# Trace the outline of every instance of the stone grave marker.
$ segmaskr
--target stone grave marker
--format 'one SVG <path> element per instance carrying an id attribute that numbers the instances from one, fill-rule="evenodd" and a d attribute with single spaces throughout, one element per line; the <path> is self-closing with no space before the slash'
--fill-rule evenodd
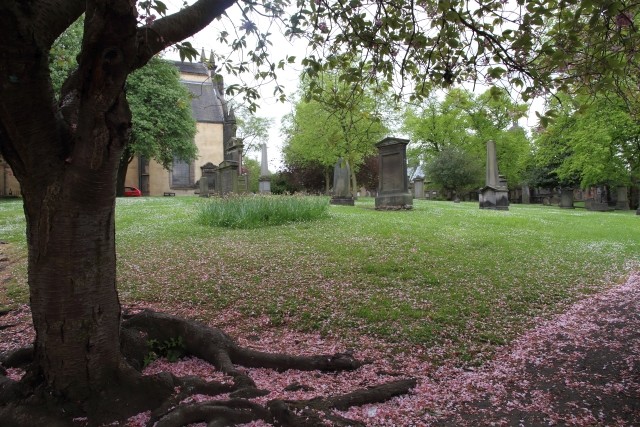
<path id="1" fill-rule="evenodd" d="M 331 198 L 330 203 L 336 205 L 345 205 L 354 206 L 354 200 L 351 193 L 350 182 L 350 169 L 347 161 L 341 158 L 336 163 L 334 167 L 334 173 L 332 197 Z"/>
<path id="2" fill-rule="evenodd" d="M 408 188 L 406 149 L 409 140 L 405 139 L 388 137 L 376 144 L 379 151 L 379 175 L 378 194 L 375 200 L 375 208 L 383 210 L 412 209 L 413 198 Z"/>

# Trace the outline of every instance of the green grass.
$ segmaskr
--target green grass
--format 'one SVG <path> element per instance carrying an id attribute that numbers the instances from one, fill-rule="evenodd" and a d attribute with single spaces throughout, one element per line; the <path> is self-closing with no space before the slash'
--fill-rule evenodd
<path id="1" fill-rule="evenodd" d="M 286 223 L 312 221 L 326 216 L 329 200 L 325 197 L 275 196 L 234 196 L 222 198 L 215 198 L 201 207 L 197 220 L 204 225 L 233 228 L 249 229 L 267 226 L 281 225 Z"/>
<path id="2" fill-rule="evenodd" d="M 254 229 L 215 228 L 199 223 L 198 214 L 211 200 L 178 197 L 164 198 L 118 199 L 116 212 L 119 292 L 124 303 L 147 301 L 171 308 L 188 307 L 205 316 L 230 307 L 249 317 L 267 315 L 275 325 L 345 335 L 370 334 L 403 348 L 416 344 L 443 348 L 443 355 L 474 363 L 487 358 L 496 346 L 508 342 L 538 319 L 563 310 L 571 302 L 620 282 L 631 269 L 640 269 L 640 217 L 633 212 L 594 212 L 529 205 L 512 205 L 508 212 L 480 210 L 476 203 L 416 201 L 412 211 L 374 211 L 372 199 L 359 199 L 355 207 L 329 206 L 327 216 L 318 220 Z M 24 222 L 19 200 L 0 203 L 0 239 L 9 242 L 14 256 L 22 256 L 14 268 L 16 278 L 0 294 L 0 305 L 26 301 Z"/>

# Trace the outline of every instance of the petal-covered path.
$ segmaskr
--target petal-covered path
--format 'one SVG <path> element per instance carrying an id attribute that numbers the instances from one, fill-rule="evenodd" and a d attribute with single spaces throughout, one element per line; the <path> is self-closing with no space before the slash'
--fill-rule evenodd
<path id="1" fill-rule="evenodd" d="M 353 372 L 334 374 L 295 371 L 277 372 L 261 369 L 247 369 L 259 387 L 272 390 L 271 394 L 255 399 L 260 403 L 274 398 L 299 399 L 338 394 L 408 376 L 418 378 L 418 385 L 411 394 L 395 398 L 387 403 L 356 407 L 340 414 L 372 426 L 476 426 L 480 425 L 513 426 L 568 425 L 579 426 L 640 426 L 640 272 L 629 275 L 626 282 L 572 305 L 563 313 L 538 325 L 498 351 L 493 360 L 474 371 L 461 369 L 450 364 L 435 366 L 425 361 L 435 349 L 412 348 L 400 353 L 383 343 L 364 337 L 347 345 L 340 339 L 270 327 L 267 319 L 253 319 L 252 333 L 247 333 L 246 320 L 237 312 L 229 309 L 207 323 L 224 329 L 244 345 L 267 351 L 305 354 L 353 351 L 356 357 L 375 361 Z M 0 351 L 18 347 L 33 339 L 28 307 L 24 306 L 0 317 Z M 213 367 L 197 359 L 189 358 L 172 365 L 161 359 L 149 366 L 148 373 L 171 369 L 176 375 L 194 375 L 225 381 L 224 376 Z M 198 311 L 183 307 L 173 314 L 199 318 Z M 146 417 L 142 414 L 128 421 L 130 426 L 144 425 Z M 204 400 L 207 396 L 194 396 L 192 400 Z M 252 426 L 265 426 L 261 421 Z"/>
<path id="2" fill-rule="evenodd" d="M 437 425 L 489 425 L 528 426 L 551 425 L 602 426 L 640 426 L 640 272 L 629 277 L 626 283 L 577 303 L 564 313 L 526 333 L 504 350 L 480 372 L 463 374 L 447 383 L 446 379 L 440 379 L 440 388 L 449 388 L 456 397 L 448 415 L 439 419 Z"/>

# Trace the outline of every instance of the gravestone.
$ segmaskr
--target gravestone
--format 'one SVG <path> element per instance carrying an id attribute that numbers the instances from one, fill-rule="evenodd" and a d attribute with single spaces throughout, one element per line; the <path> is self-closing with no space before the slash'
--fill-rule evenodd
<path id="1" fill-rule="evenodd" d="M 217 178 L 219 182 L 218 191 L 219 195 L 226 195 L 232 193 L 237 193 L 238 177 L 239 173 L 238 169 L 239 169 L 237 162 L 223 161 L 220 165 L 218 169 L 218 176 Z"/>
<path id="2" fill-rule="evenodd" d="M 495 142 L 491 140 L 487 142 L 487 152 L 486 175 L 485 187 L 481 188 L 479 194 L 479 205 L 480 209 L 509 210 L 508 191 L 506 179 L 498 173 L 497 156 Z"/>
<path id="3" fill-rule="evenodd" d="M 617 189 L 616 210 L 630 210 L 629 202 L 628 197 L 627 195 L 628 191 L 626 186 L 618 186 Z"/>
<path id="4" fill-rule="evenodd" d="M 201 176 L 199 186 L 200 197 L 209 197 L 210 193 L 214 193 L 217 192 L 216 186 L 217 180 L 217 171 L 218 167 L 214 165 L 210 162 L 209 162 L 201 166 Z"/>
<path id="5" fill-rule="evenodd" d="M 414 187 L 414 198 L 417 199 L 422 199 L 425 197 L 424 190 L 424 178 L 420 177 L 418 177 L 413 179 Z"/>
<path id="6" fill-rule="evenodd" d="M 408 189 L 407 163 L 406 154 L 406 146 L 410 140 L 406 139 L 387 137 L 375 145 L 379 151 L 379 173 L 378 194 L 375 200 L 375 208 L 382 210 L 412 209 L 412 197 Z"/>
<path id="7" fill-rule="evenodd" d="M 345 205 L 354 206 L 354 201 L 350 187 L 350 169 L 347 161 L 339 158 L 334 167 L 333 191 L 330 203 L 336 205 Z"/>
<path id="8" fill-rule="evenodd" d="M 573 189 L 571 188 L 561 188 L 560 193 L 560 197 L 559 206 L 560 208 L 569 209 L 574 209 L 574 200 Z"/>
<path id="9" fill-rule="evenodd" d="M 522 187 L 522 204 L 530 204 L 530 188 L 526 185 Z"/>
<path id="10" fill-rule="evenodd" d="M 267 147 L 266 143 L 261 144 L 261 171 L 259 179 L 259 193 L 264 194 L 271 194 L 270 186 L 271 182 L 271 174 L 268 168 L 268 164 Z"/>
<path id="11" fill-rule="evenodd" d="M 595 196 L 585 202 L 585 206 L 588 210 L 593 211 L 606 211 L 613 210 L 608 204 L 608 193 L 606 187 L 600 186 L 596 188 Z"/>

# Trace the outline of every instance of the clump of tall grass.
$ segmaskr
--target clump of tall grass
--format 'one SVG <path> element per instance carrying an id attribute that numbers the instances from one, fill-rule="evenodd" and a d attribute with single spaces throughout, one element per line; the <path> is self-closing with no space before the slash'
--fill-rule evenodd
<path id="1" fill-rule="evenodd" d="M 254 196 L 234 196 L 214 199 L 202 207 L 199 213 L 198 220 L 202 225 L 232 228 L 241 228 L 246 229 L 277 225 L 293 222 L 311 221 L 327 216 L 329 201 L 327 197 L 277 196 Z"/>

